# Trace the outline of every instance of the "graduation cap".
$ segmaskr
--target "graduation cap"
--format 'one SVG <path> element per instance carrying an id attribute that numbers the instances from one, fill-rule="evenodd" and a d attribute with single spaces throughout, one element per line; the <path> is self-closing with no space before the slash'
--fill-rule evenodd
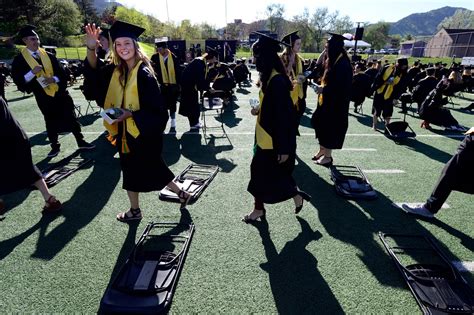
<path id="1" fill-rule="evenodd" d="M 297 35 L 298 31 L 298 30 L 284 36 L 281 41 L 286 44 L 292 47 L 295 41 L 301 38 Z"/>
<path id="2" fill-rule="evenodd" d="M 348 40 L 349 39 L 340 34 L 329 32 L 328 33 L 330 36 L 328 40 L 329 41 L 342 42 L 343 44 L 344 40 Z"/>
<path id="3" fill-rule="evenodd" d="M 156 38 L 155 41 L 155 47 L 158 48 L 167 48 L 168 46 L 167 41 L 168 43 L 168 37 L 163 37 L 159 38 Z"/>
<path id="4" fill-rule="evenodd" d="M 120 21 L 115 21 L 109 31 L 111 36 L 113 42 L 114 41 L 120 37 L 127 37 L 131 38 L 135 40 L 145 31 L 145 29 L 141 27 L 135 25 Z"/>
<path id="5" fill-rule="evenodd" d="M 403 57 L 397 59 L 397 64 L 401 66 L 405 65 L 408 66 L 408 59 Z"/>
<path id="6" fill-rule="evenodd" d="M 209 57 L 209 58 L 216 57 L 216 59 L 219 55 L 219 53 L 216 49 L 209 46 L 206 46 L 206 52 Z"/>
<path id="7" fill-rule="evenodd" d="M 25 26 L 21 28 L 18 32 L 18 36 L 19 38 L 23 38 L 31 36 L 38 36 L 38 35 L 35 31 L 36 27 L 32 25 L 25 25 Z"/>
<path id="8" fill-rule="evenodd" d="M 101 28 L 101 33 L 100 31 L 99 36 L 101 36 L 105 38 L 109 39 L 109 29 L 107 28 Z"/>
<path id="9" fill-rule="evenodd" d="M 290 45 L 286 43 L 282 42 L 267 35 L 259 32 L 252 32 L 260 36 L 258 40 L 254 43 L 252 47 L 254 54 L 259 54 L 263 52 L 271 52 L 278 53 L 281 49 L 280 43 L 281 44 L 285 46 L 290 47 Z"/>

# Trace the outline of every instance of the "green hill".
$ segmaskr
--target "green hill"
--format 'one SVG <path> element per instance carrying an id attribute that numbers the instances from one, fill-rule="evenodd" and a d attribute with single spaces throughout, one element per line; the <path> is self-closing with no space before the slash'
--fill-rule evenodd
<path id="1" fill-rule="evenodd" d="M 434 35 L 437 31 L 437 27 L 441 22 L 444 18 L 453 16 L 457 9 L 466 9 L 462 8 L 445 6 L 441 8 L 433 10 L 423 13 L 418 13 L 412 14 L 392 24 L 390 30 L 389 34 L 391 35 L 395 34 L 406 35 L 408 34 L 413 35 Z"/>

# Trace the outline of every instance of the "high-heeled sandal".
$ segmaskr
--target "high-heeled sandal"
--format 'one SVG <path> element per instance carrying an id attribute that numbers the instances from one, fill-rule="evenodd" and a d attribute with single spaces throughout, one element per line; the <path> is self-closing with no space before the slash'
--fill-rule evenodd
<path id="1" fill-rule="evenodd" d="M 116 219 L 121 222 L 126 222 L 130 221 L 141 220 L 142 218 L 142 216 L 140 208 L 135 209 L 131 208 L 130 207 L 129 211 L 119 213 L 118 215 L 117 213 Z"/>
<path id="2" fill-rule="evenodd" d="M 181 204 L 180 206 L 180 210 L 186 208 L 192 196 L 192 195 L 183 190 L 180 190 L 178 194 L 179 199 Z"/>
<path id="3" fill-rule="evenodd" d="M 312 161 L 316 161 L 320 159 L 320 158 L 325 154 L 320 152 L 319 154 L 314 155 L 311 159 Z"/>
<path id="4" fill-rule="evenodd" d="M 324 163 L 320 162 L 323 160 L 324 160 L 324 158 L 320 160 L 316 161 L 316 164 L 326 167 L 329 167 L 333 165 L 333 158 L 331 157 L 329 157 L 329 161 Z"/>
<path id="5" fill-rule="evenodd" d="M 309 202 L 311 200 L 311 196 L 303 191 L 298 191 L 297 196 L 298 194 L 301 198 L 302 196 L 302 200 L 300 205 L 296 206 L 295 207 L 294 213 L 297 214 L 301 211 L 303 207 L 304 201 L 305 200 Z"/>
<path id="6" fill-rule="evenodd" d="M 266 211 L 265 209 L 261 210 L 255 209 L 258 211 L 262 211 L 262 214 L 254 218 L 252 218 L 251 219 L 250 214 L 245 215 L 241 220 L 247 224 L 254 222 L 256 222 L 261 221 L 266 219 Z"/>
<path id="7" fill-rule="evenodd" d="M 61 210 L 62 206 L 61 202 L 54 197 L 55 196 L 50 196 L 45 202 L 42 213 L 45 214 L 53 214 Z"/>

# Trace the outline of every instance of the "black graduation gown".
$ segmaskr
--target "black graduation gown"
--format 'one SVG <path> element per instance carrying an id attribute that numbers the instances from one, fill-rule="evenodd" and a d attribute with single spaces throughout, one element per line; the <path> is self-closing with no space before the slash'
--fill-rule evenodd
<path id="1" fill-rule="evenodd" d="M 181 67 L 178 59 L 174 54 L 170 53 L 164 63 L 166 68 L 168 67 L 168 58 L 173 58 L 174 67 L 175 71 L 176 79 L 177 84 L 170 84 L 164 85 L 161 70 L 161 65 L 159 57 L 159 53 L 155 53 L 151 58 L 156 77 L 160 85 L 161 92 L 166 106 L 169 111 L 176 112 L 176 104 L 179 94 L 179 87 L 181 76 Z"/>
<path id="2" fill-rule="evenodd" d="M 459 125 L 458 121 L 453 117 L 449 110 L 442 107 L 446 102 L 447 100 L 443 98 L 441 90 L 433 89 L 428 95 L 421 105 L 419 113 L 421 118 L 426 121 L 435 125 L 444 127 L 457 126 Z"/>
<path id="3" fill-rule="evenodd" d="M 365 97 L 370 95 L 371 80 L 369 76 L 363 72 L 359 72 L 361 73 L 358 73 L 353 76 L 352 89 L 351 102 L 352 100 L 355 104 L 359 105 L 363 103 L 365 99 Z"/>
<path id="4" fill-rule="evenodd" d="M 429 76 L 419 81 L 417 85 L 413 88 L 412 100 L 420 105 L 428 95 L 436 86 L 438 82 L 436 78 L 432 76 Z"/>
<path id="5" fill-rule="evenodd" d="M 168 119 L 168 114 L 161 95 L 157 80 L 150 74 L 150 70 L 142 63 L 138 71 L 137 80 L 140 109 L 133 112 L 133 117 L 140 132 L 140 135 L 136 139 L 126 131 L 126 139 L 130 152 L 125 154 L 121 152 L 122 142 L 123 122 L 118 123 L 117 147 L 119 152 L 121 167 L 123 174 L 123 189 L 136 192 L 146 192 L 160 190 L 173 180 L 174 176 L 165 163 L 161 155 L 163 142 L 162 135 Z M 111 65 L 101 66 L 100 62 L 97 68 L 94 72 L 86 62 L 86 66 L 88 70 L 84 74 L 97 76 L 98 89 L 97 102 L 103 108 L 108 88 L 115 66 Z"/>
<path id="6" fill-rule="evenodd" d="M 26 134 L 11 113 L 5 101 L 0 96 L 0 142 L 3 148 L 9 148 L 0 155 L 0 172 L 1 176 L 0 185 L 0 195 L 10 193 L 28 187 L 41 178 L 41 174 L 37 167 L 33 164 L 29 140 Z"/>
<path id="7" fill-rule="evenodd" d="M 38 106 L 44 117 L 46 125 L 46 129 L 54 133 L 66 132 L 80 130 L 74 111 L 74 104 L 72 99 L 67 90 L 67 77 L 64 70 L 60 65 L 58 61 L 54 55 L 48 53 L 53 68 L 54 76 L 58 77 L 59 81 L 58 85 L 59 89 L 53 97 L 47 95 L 44 90 L 35 78 L 26 83 L 24 77 L 31 69 L 21 53 L 15 57 L 12 63 L 12 78 L 20 91 L 28 93 L 33 93 L 36 99 Z"/>
<path id="8" fill-rule="evenodd" d="M 292 175 L 294 168 L 296 153 L 296 110 L 292 103 L 289 84 L 282 75 L 276 75 L 269 81 L 262 103 L 260 117 L 260 124 L 272 138 L 273 146 L 273 150 L 264 150 L 257 146 L 251 164 L 251 176 L 247 190 L 257 199 L 265 203 L 274 204 L 289 199 L 295 196 L 297 192 L 297 187 Z M 288 154 L 290 158 L 284 163 L 278 164 L 277 158 L 278 154 Z"/>
<path id="9" fill-rule="evenodd" d="M 188 117 L 199 117 L 200 110 L 199 99 L 199 95 L 198 91 L 204 91 L 209 89 L 209 82 L 206 77 L 206 61 L 200 58 L 196 58 L 186 66 L 182 73 L 181 80 L 181 97 L 180 101 L 179 114 Z"/>
<path id="10" fill-rule="evenodd" d="M 315 130 L 316 138 L 318 138 L 320 145 L 328 149 L 341 149 L 343 144 L 348 127 L 348 112 L 351 95 L 352 83 L 352 67 L 348 58 L 342 57 L 333 67 L 331 77 L 329 77 L 329 84 L 324 87 L 323 92 L 323 104 L 317 108 L 312 118 L 312 125 Z"/>

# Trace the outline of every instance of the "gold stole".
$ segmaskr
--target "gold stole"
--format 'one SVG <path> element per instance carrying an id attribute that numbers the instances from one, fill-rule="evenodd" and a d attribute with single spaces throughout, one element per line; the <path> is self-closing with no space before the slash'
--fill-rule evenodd
<path id="1" fill-rule="evenodd" d="M 163 84 L 176 84 L 176 78 L 174 64 L 171 51 L 167 48 L 168 56 L 167 69 L 164 62 L 164 57 L 160 54 L 159 54 L 161 73 L 163 81 Z"/>
<path id="2" fill-rule="evenodd" d="M 298 82 L 293 86 L 293 89 L 290 94 L 294 105 L 299 111 L 299 108 L 298 99 L 302 99 L 304 96 L 303 85 Z M 297 80 L 299 75 L 303 73 L 302 61 L 299 55 L 295 54 L 296 73 L 292 67 L 291 74 L 293 78 L 293 79 Z"/>
<path id="3" fill-rule="evenodd" d="M 43 70 L 42 70 L 36 74 L 37 79 L 42 76 L 50 78 L 54 76 L 54 72 L 52 64 L 50 59 L 47 53 L 44 49 L 40 48 L 38 50 L 43 66 Z M 32 57 L 27 48 L 23 48 L 21 52 L 22 55 L 29 66 L 32 69 L 39 65 L 36 59 Z M 44 90 L 47 95 L 54 98 L 56 92 L 60 89 L 57 83 L 52 83 L 45 87 L 44 86 Z"/>
<path id="4" fill-rule="evenodd" d="M 322 106 L 323 102 L 323 93 L 320 93 L 318 96 L 318 106 Z M 334 67 L 338 61 L 342 58 L 343 54 L 341 53 L 336 60 L 333 66 Z M 326 82 L 322 81 L 320 86 L 324 88 L 324 87 L 326 84 Z"/>
<path id="5" fill-rule="evenodd" d="M 389 99 L 393 91 L 394 87 L 394 86 L 398 84 L 400 80 L 400 76 L 395 76 L 391 85 L 386 82 L 389 78 L 394 72 L 395 70 L 395 66 L 393 65 L 389 65 L 389 66 L 386 70 L 383 75 L 383 80 L 384 82 L 382 86 L 377 90 L 377 94 L 381 94 L 384 90 L 386 88 L 384 95 L 384 100 L 385 100 Z"/>
<path id="6" fill-rule="evenodd" d="M 112 108 L 123 108 L 133 112 L 140 109 L 138 90 L 137 79 L 138 70 L 142 62 L 140 60 L 128 74 L 125 87 L 120 84 L 120 71 L 115 67 L 112 77 L 110 81 L 105 100 L 104 105 L 105 110 Z M 128 153 L 129 151 L 126 141 L 126 131 L 136 139 L 140 134 L 140 132 L 132 116 L 123 121 L 124 124 L 122 138 L 122 153 Z M 104 125 L 112 136 L 116 136 L 118 133 L 118 127 L 117 123 L 110 125 L 104 119 Z"/>
<path id="7" fill-rule="evenodd" d="M 267 132 L 260 124 L 263 102 L 264 94 L 262 90 L 260 88 L 259 95 L 260 107 L 259 112 L 257 117 L 255 133 L 256 141 L 257 146 L 261 148 L 261 149 L 268 150 L 273 149 L 273 143 L 272 138 Z M 273 69 L 269 79 L 268 80 L 268 84 L 274 76 L 278 74 L 278 72 L 277 71 Z"/>

